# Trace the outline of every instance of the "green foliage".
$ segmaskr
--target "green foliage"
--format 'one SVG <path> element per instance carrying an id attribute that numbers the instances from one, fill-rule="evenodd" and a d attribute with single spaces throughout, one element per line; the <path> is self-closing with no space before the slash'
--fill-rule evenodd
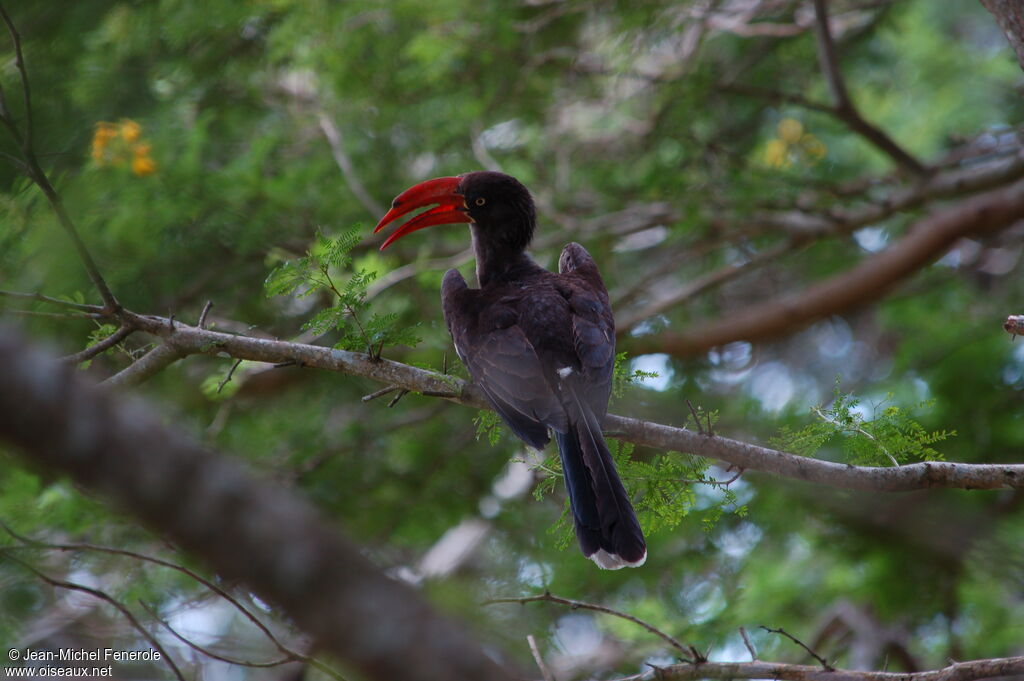
<path id="1" fill-rule="evenodd" d="M 629 371 L 628 352 L 623 351 L 616 354 L 613 372 L 612 393 L 612 398 L 618 398 L 622 397 L 629 386 L 641 383 L 646 379 L 658 377 L 658 373 L 640 370 Z"/>
<path id="2" fill-rule="evenodd" d="M 834 387 L 832 403 L 827 409 L 817 405 L 810 411 L 819 419 L 796 431 L 784 425 L 777 436 L 770 441 L 773 447 L 804 456 L 812 456 L 830 442 L 840 441 L 847 463 L 858 465 L 898 465 L 911 461 L 943 460 L 943 456 L 930 446 L 956 435 L 956 431 L 948 430 L 927 431 L 914 417 L 914 412 L 926 409 L 934 405 L 934 400 L 922 401 L 909 408 L 888 404 L 894 397 L 890 392 L 883 403 L 872 405 L 870 417 L 866 416 L 860 408 L 861 401 L 853 395 L 842 393 L 838 376 Z"/>
<path id="3" fill-rule="evenodd" d="M 354 269 L 352 251 L 361 243 L 363 230 L 359 226 L 332 239 L 317 231 L 314 244 L 304 257 L 287 262 L 273 270 L 266 279 L 265 288 L 268 296 L 293 296 L 299 298 L 325 293 L 332 297 L 331 305 L 319 311 L 303 325 L 303 329 L 318 335 L 336 331 L 341 335 L 334 347 L 346 350 L 362 350 L 375 357 L 379 357 L 383 348 L 398 345 L 413 347 L 422 340 L 415 334 L 414 327 L 400 325 L 397 313 L 380 314 L 375 312 L 367 316 L 370 306 L 367 296 L 368 288 L 377 277 L 377 272 L 364 269 Z"/>
<path id="4" fill-rule="evenodd" d="M 112 324 L 99 324 L 90 334 L 85 347 L 90 348 L 104 340 L 116 332 L 118 327 Z M 93 360 L 89 359 L 79 364 L 79 368 L 83 370 L 88 369 L 91 365 Z M 116 346 L 105 350 L 103 354 L 109 354 L 115 351 Z"/>
<path id="5" fill-rule="evenodd" d="M 211 374 L 204 378 L 200 386 L 202 393 L 209 399 L 213 401 L 221 401 L 229 399 L 237 393 L 242 384 L 240 381 L 233 381 L 232 378 L 237 370 L 245 363 L 238 361 L 233 361 L 223 367 L 222 371 Z"/>
<path id="6" fill-rule="evenodd" d="M 738 503 L 737 495 L 728 485 L 709 475 L 710 462 L 702 458 L 676 452 L 659 453 L 647 461 L 633 457 L 635 446 L 631 443 L 608 439 L 613 458 L 628 495 L 632 498 L 642 527 L 647 534 L 673 530 L 693 511 L 698 502 L 695 485 L 705 485 L 720 492 L 719 496 L 702 508 L 701 522 L 705 532 L 711 531 L 725 511 L 729 511 L 741 517 L 747 514 L 747 507 Z M 560 489 L 563 476 L 559 455 L 555 452 L 535 467 L 547 473 L 534 488 L 534 498 L 540 500 Z M 566 498 L 562 516 L 548 531 L 555 535 L 561 549 L 569 546 L 573 537 L 573 526 L 567 519 L 569 506 Z"/>
<path id="7" fill-rule="evenodd" d="M 750 26 L 798 27 L 784 37 L 717 28 L 712 13 L 733 19 L 730 3 L 712 3 L 705 13 L 673 0 L 632 3 L 482 3 L 469 0 L 345 2 L 97 1 L 10 3 L 33 84 L 35 148 L 105 277 L 127 308 L 194 322 L 208 299 L 219 329 L 289 338 L 304 322 L 342 347 L 378 350 L 418 367 L 437 367 L 450 342 L 436 299 L 444 267 L 465 268 L 466 229 L 438 227 L 378 253 L 375 242 L 335 230 L 380 218 L 364 197 L 380 205 L 417 180 L 478 169 L 487 157 L 525 182 L 540 200 L 533 257 L 550 268 L 565 240 L 580 239 L 599 262 L 620 323 L 665 295 L 683 291 L 685 300 L 619 336 L 620 349 L 661 332 L 684 333 L 828 279 L 873 256 L 861 238 L 803 236 L 782 260 L 763 259 L 797 234 L 760 219 L 806 213 L 827 223 L 913 188 L 884 153 L 833 115 L 796 103 L 831 101 L 800 3 L 775 3 Z M 873 618 L 876 631 L 899 630 L 921 669 L 982 655 L 1017 655 L 1023 635 L 1021 510 L 988 493 L 931 492 L 911 497 L 829 492 L 760 475 L 714 484 L 730 477 L 687 455 L 624 448 L 609 440 L 649 538 L 650 557 L 643 569 L 606 573 L 555 544 L 573 544 L 557 457 L 552 446 L 534 499 L 503 499 L 472 565 L 444 578 L 444 590 L 425 590 L 448 610 L 453 592 L 469 601 L 542 589 L 636 613 L 698 648 L 744 650 L 736 628 L 746 625 L 763 659 L 787 659 L 792 643 L 752 631 L 761 622 L 814 640 L 813 624 L 840 602 Z M 1024 299 L 1013 231 L 976 235 L 912 277 L 894 294 L 772 343 L 735 344 L 696 357 L 670 358 L 672 384 L 661 390 L 625 390 L 638 375 L 620 355 L 614 388 L 620 414 L 706 430 L 743 440 L 775 441 L 786 449 L 874 464 L 934 458 L 942 436 L 944 457 L 967 462 L 1013 461 L 1024 448 L 1024 348 L 1007 342 L 998 321 Z M 381 386 L 326 371 L 245 371 L 222 359 L 191 356 L 139 388 L 173 424 L 307 497 L 385 564 L 410 564 L 460 521 L 480 514 L 515 444 L 489 412 L 470 425 L 473 411 L 411 394 L 391 409 L 359 398 Z M 1019 66 L 992 16 L 977 1 L 833 4 L 842 74 L 863 117 L 941 174 L 950 158 L 965 172 L 1013 154 L 1024 115 Z M 0 288 L 99 303 L 78 258 L 44 199 L 14 164 L 0 163 Z M 0 518 L 39 538 L 64 537 L 174 556 L 174 551 L 66 482 L 28 468 L 12 455 L 0 467 Z M 169 613 L 201 599 L 196 588 L 144 567 L 83 554 L 27 553 L 53 574 L 86 569 L 134 610 L 139 597 Z M 523 632 L 556 631 L 565 610 L 531 606 L 461 611 L 484 641 L 531 665 Z M 59 595 L 10 562 L 0 564 L 0 635 L 16 641 L 50 614 Z M 33 316 L 13 320 L 41 343 L 68 355 L 112 332 L 89 321 Z M 590 676 L 617 677 L 669 652 L 626 621 L 599 633 L 629 640 L 621 670 L 587 669 Z M 939 202 L 928 201 L 871 225 L 877 249 L 894 243 Z M 88 374 L 101 380 L 147 350 L 152 339 L 138 334 L 92 361 Z M 893 396 L 880 405 L 823 406 L 808 425 L 807 407 L 829 403 L 837 371 L 850 393 Z M 321 128 L 320 111 L 335 122 L 352 173 L 342 173 Z M 16 68 L 0 72 L 9 107 L 23 121 Z M 417 271 L 373 298 L 372 277 L 407 266 Z M 751 87 L 785 96 L 751 97 L 722 86 L 724 77 L 736 90 Z M 824 642 L 820 653 L 836 660 L 848 643 Z M 422 344 L 401 347 L 414 316 Z M 239 626 L 210 646 L 232 651 Z M 784 163 L 773 165 L 767 151 L 785 141 Z M 5 131 L 0 151 L 17 157 L 19 148 Z M 96 148 L 99 129 L 117 133 Z M 960 153 L 969 138 L 981 156 Z"/>
<path id="8" fill-rule="evenodd" d="M 491 446 L 495 446 L 501 438 L 503 431 L 502 423 L 501 419 L 497 413 L 491 410 L 485 409 L 480 409 L 473 421 L 476 426 L 476 439 L 479 441 L 481 437 L 485 437 Z"/>

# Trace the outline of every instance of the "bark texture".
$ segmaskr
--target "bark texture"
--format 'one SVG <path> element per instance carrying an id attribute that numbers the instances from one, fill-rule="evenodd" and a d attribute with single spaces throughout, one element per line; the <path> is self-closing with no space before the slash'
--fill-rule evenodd
<path id="1" fill-rule="evenodd" d="M 69 367 L 34 349 L 11 328 L 0 327 L 0 365 L 5 367 L 0 385 L 0 440 L 14 445 L 28 461 L 44 468 L 64 472 L 83 487 L 103 495 L 195 555 L 224 577 L 242 581 L 262 597 L 276 604 L 317 640 L 319 648 L 339 657 L 372 679 L 431 681 L 474 679 L 504 680 L 514 678 L 492 660 L 454 623 L 436 613 L 414 589 L 388 578 L 308 504 L 284 488 L 258 480 L 227 457 L 205 449 L 186 436 L 163 425 L 159 417 L 135 399 L 92 385 Z"/>

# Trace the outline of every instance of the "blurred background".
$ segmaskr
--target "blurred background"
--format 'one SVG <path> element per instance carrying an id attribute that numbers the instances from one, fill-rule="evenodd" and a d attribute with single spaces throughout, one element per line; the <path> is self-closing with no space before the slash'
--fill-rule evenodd
<path id="1" fill-rule="evenodd" d="M 370 309 L 415 329 L 419 344 L 384 348 L 385 358 L 461 374 L 441 317 L 438 289 L 445 268 L 473 269 L 464 227 L 433 228 L 379 253 L 371 229 L 396 194 L 419 180 L 489 167 L 515 175 L 534 191 L 541 218 L 532 254 L 550 268 L 569 239 L 583 243 L 598 260 L 610 292 L 628 368 L 656 374 L 626 386 L 611 412 L 681 426 L 691 414 L 686 401 L 717 413 L 716 433 L 765 445 L 823 419 L 838 390 L 858 396 L 851 412 L 868 422 L 895 406 L 927 432 L 955 431 L 928 454 L 962 462 L 1021 462 L 1024 352 L 1000 327 L 1007 314 L 1021 313 L 1023 224 L 967 239 L 896 285 L 822 318 L 754 343 L 739 337 L 714 346 L 670 342 L 828 280 L 898 243 L 921 217 L 1020 178 L 1023 71 L 993 17 L 975 0 L 833 0 L 828 5 L 841 71 L 856 111 L 904 155 L 872 139 L 838 108 L 820 68 L 812 3 L 798 0 L 435 0 L 77 1 L 11 4 L 31 78 L 37 151 L 114 292 L 129 309 L 195 322 L 208 300 L 213 329 L 333 345 L 301 328 L 330 298 L 267 295 L 263 283 L 274 269 L 304 255 L 317 238 L 362 229 L 352 267 L 378 273 L 367 292 Z M 176 363 L 138 389 L 166 420 L 309 498 L 361 542 L 375 563 L 420 587 L 439 607 L 468 621 L 490 649 L 535 670 L 525 638 L 532 634 L 558 679 L 615 678 L 674 660 L 672 648 L 629 622 L 545 603 L 480 606 L 488 598 L 551 593 L 628 611 L 719 660 L 750 659 L 738 629 L 744 626 L 763 660 L 806 661 L 798 647 L 757 627 L 783 627 L 841 667 L 914 671 L 964 659 L 1024 654 L 1024 496 L 1018 491 L 867 494 L 718 468 L 688 455 L 636 448 L 625 471 L 649 535 L 650 556 L 644 568 L 605 573 L 580 556 L 565 526 L 562 482 L 536 500 L 531 493 L 553 474 L 514 438 L 467 408 L 417 395 L 361 400 L 382 386 L 344 375 L 242 363 L 225 384 L 232 360 L 201 357 Z M 221 662 L 184 645 L 156 621 L 155 612 L 185 638 L 235 660 L 271 661 L 278 651 L 237 609 L 182 573 L 107 552 L 21 548 L 15 554 L 48 574 L 102 589 L 127 605 L 179 661 L 189 678 L 241 680 L 295 676 L 298 665 L 260 669 Z M 191 559 L 69 484 L 4 456 L 0 475 L 0 519 L 28 538 L 130 549 L 191 565 Z M 100 302 L 49 206 L 12 164 L 0 163 L 0 289 Z M 51 587 L 0 554 L 0 640 L 12 648 L 146 646 L 118 612 L 93 597 Z M 42 342 L 70 354 L 108 332 L 92 321 L 20 314 L 16 322 Z M 100 379 L 119 371 L 151 346 L 140 334 L 82 369 Z M 232 592 L 291 646 L 306 644 L 273 610 L 244 592 Z M 12 111 L 22 110 L 12 49 L 0 39 L 0 78 Z M 808 454 L 843 462 L 858 451 L 838 436 Z M 167 678 L 166 666 L 133 663 L 114 668 L 121 678 Z M 922 190 L 921 165 L 936 177 L 985 178 L 938 191 Z M 4 297 L 5 311 L 53 309 Z M 16 155 L 15 143 L 4 133 L 0 150 Z"/>

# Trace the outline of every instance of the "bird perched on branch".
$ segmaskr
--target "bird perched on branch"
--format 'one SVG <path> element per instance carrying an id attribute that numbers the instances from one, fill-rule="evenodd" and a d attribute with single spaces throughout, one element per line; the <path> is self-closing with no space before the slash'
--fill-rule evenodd
<path id="1" fill-rule="evenodd" d="M 469 223 L 479 288 L 470 288 L 456 268 L 446 272 L 441 289 L 444 316 L 458 354 L 496 412 L 517 436 L 537 450 L 549 443 L 549 428 L 557 441 L 577 536 L 583 554 L 605 569 L 643 565 L 647 555 L 644 537 L 601 430 L 610 394 L 615 356 L 614 322 L 605 286 L 592 256 L 578 243 L 569 243 L 561 253 L 557 275 L 537 265 L 526 252 L 535 231 L 536 213 L 531 193 L 515 178 L 498 172 L 471 172 L 464 175 L 427 180 L 400 194 L 375 229 L 375 233 L 398 218 L 425 206 L 434 206 L 404 223 L 381 245 L 381 251 L 402 236 L 432 225 Z"/>

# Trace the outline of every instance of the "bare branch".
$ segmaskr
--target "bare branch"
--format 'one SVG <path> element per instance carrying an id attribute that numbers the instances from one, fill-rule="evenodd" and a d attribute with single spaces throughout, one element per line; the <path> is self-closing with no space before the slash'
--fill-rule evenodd
<path id="1" fill-rule="evenodd" d="M 37 311 L 33 310 L 8 310 L 7 313 L 15 316 L 26 317 L 41 317 L 59 319 L 87 319 L 96 320 L 109 318 L 105 313 L 64 312 L 64 313 Z"/>
<path id="2" fill-rule="evenodd" d="M 201 329 L 205 328 L 208 314 L 213 306 L 212 300 L 208 300 L 205 304 L 202 310 L 197 323 L 197 327 Z"/>
<path id="3" fill-rule="evenodd" d="M 809 99 L 799 94 L 739 83 L 722 83 L 716 86 L 719 91 L 735 94 L 776 103 L 792 104 L 801 108 L 837 116 L 836 108 L 828 104 Z"/>
<path id="4" fill-rule="evenodd" d="M 171 364 L 189 354 L 182 351 L 171 342 L 165 342 L 161 343 L 126 368 L 102 382 L 104 386 L 120 388 L 139 385 Z"/>
<path id="5" fill-rule="evenodd" d="M 1021 67 L 1024 68 L 1024 7 L 1016 0 L 980 0 L 982 4 L 993 14 L 1016 54 Z"/>
<path id="6" fill-rule="evenodd" d="M 216 393 L 220 394 L 225 386 L 232 380 L 232 377 L 236 370 L 242 362 L 243 360 L 239 359 L 234 362 L 224 378 L 219 382 Z"/>
<path id="7" fill-rule="evenodd" d="M 742 263 L 729 264 L 699 277 L 684 284 L 680 284 L 666 291 L 656 287 L 656 297 L 641 308 L 631 313 L 620 322 L 616 322 L 616 335 L 623 336 L 643 321 L 688 301 L 712 288 L 734 279 L 752 270 L 772 262 L 784 255 L 797 249 L 804 240 L 796 239 L 789 239 L 756 254 Z"/>
<path id="8" fill-rule="evenodd" d="M 0 4 L 0 13 L 11 37 L 15 54 L 15 65 L 20 77 L 24 100 L 25 116 L 25 132 L 22 143 L 26 156 L 34 156 L 33 125 L 33 115 L 31 101 L 31 90 L 21 44 L 20 35 L 5 8 Z M 8 117 L 10 112 L 5 112 Z"/>
<path id="9" fill-rule="evenodd" d="M 555 677 L 544 661 L 536 642 L 535 638 L 532 634 L 527 636 L 528 645 L 536 663 L 541 672 L 544 681 L 555 681 Z"/>
<path id="10" fill-rule="evenodd" d="M 333 121 L 324 111 L 320 111 L 317 115 L 320 128 L 328 142 L 332 155 L 342 174 L 349 189 L 372 216 L 375 220 L 384 215 L 385 211 L 384 207 L 373 198 L 362 183 L 351 160 L 345 151 L 340 131 Z"/>
<path id="11" fill-rule="evenodd" d="M 835 101 L 835 115 L 846 123 L 849 127 L 890 157 L 901 167 L 918 176 L 927 175 L 928 169 L 896 143 L 883 131 L 865 120 L 853 104 L 848 94 L 840 68 L 834 42 L 829 25 L 826 0 L 814 0 L 819 59 L 823 71 Z"/>
<path id="12" fill-rule="evenodd" d="M 311 665 L 340 681 L 342 677 L 335 671 L 316 659 L 288 647 L 258 618 L 235 597 L 212 581 L 187 567 L 167 560 L 125 549 L 86 543 L 55 543 L 45 542 L 19 534 L 0 519 L 0 527 L 27 548 L 47 549 L 63 551 L 86 552 L 95 552 L 127 557 L 174 570 L 189 577 L 229 603 L 249 621 L 263 633 L 282 655 Z"/>
<path id="13" fill-rule="evenodd" d="M 75 365 L 93 358 L 118 344 L 124 340 L 134 332 L 133 328 L 127 325 L 123 325 L 109 336 L 89 347 L 88 347 L 77 353 L 70 355 L 61 358 L 61 361 L 71 365 Z"/>
<path id="14" fill-rule="evenodd" d="M 66 308 L 91 313 L 100 313 L 104 311 L 104 308 L 100 306 L 78 303 L 44 295 L 39 293 L 28 293 L 4 290 L 0 290 L 0 296 L 19 299 L 32 300 Z"/>
<path id="15" fill-rule="evenodd" d="M 399 389 L 398 386 L 390 385 L 363 396 L 360 400 L 365 403 L 377 398 L 387 395 Z"/>
<path id="16" fill-rule="evenodd" d="M 69 475 L 77 484 L 108 497 L 190 553 L 203 558 L 221 577 L 242 581 L 263 599 L 274 603 L 315 639 L 320 649 L 350 663 L 368 678 L 443 681 L 458 679 L 512 680 L 513 675 L 490 659 L 461 629 L 435 612 L 413 588 L 387 577 L 303 499 L 279 485 L 258 481 L 229 458 L 212 453 L 177 431 L 168 428 L 136 400 L 123 400 L 111 391 L 97 389 L 72 369 L 60 366 L 5 328 L 0 331 L 0 362 L 7 368 L 0 389 L 0 437 L 32 463 Z"/>
<path id="17" fill-rule="evenodd" d="M 896 492 L 935 488 L 979 489 L 1024 488 L 1024 464 L 969 464 L 945 462 L 927 462 L 904 465 L 898 468 L 855 466 L 799 456 L 719 436 L 708 437 L 692 431 L 609 414 L 603 423 L 609 436 L 637 444 L 665 450 L 685 452 L 730 463 L 751 471 L 760 471 L 832 487 L 879 492 Z"/>
<path id="18" fill-rule="evenodd" d="M 663 632 L 652 625 L 632 615 L 601 605 L 563 598 L 546 591 L 542 594 L 537 596 L 513 598 L 497 598 L 484 601 L 483 605 L 510 603 L 525 604 L 535 602 L 548 602 L 566 606 L 574 610 L 581 609 L 589 610 L 618 617 L 634 623 L 660 638 L 670 645 L 686 655 L 692 655 L 692 647 L 685 646 L 673 637 Z"/>
<path id="19" fill-rule="evenodd" d="M 0 16 L 6 25 L 11 37 L 15 53 L 15 64 L 20 75 L 24 95 L 26 130 L 25 135 L 20 135 L 11 113 L 4 104 L 0 109 L 0 117 L 20 145 L 29 177 L 41 190 L 57 215 L 59 222 L 68 234 L 90 278 L 104 302 L 107 311 L 115 314 L 121 310 L 121 306 L 107 284 L 64 206 L 62 201 L 39 163 L 33 148 L 32 133 L 32 114 L 30 86 L 21 46 L 20 36 L 4 7 L 0 4 Z"/>
<path id="20" fill-rule="evenodd" d="M 883 199 L 845 210 L 831 210 L 827 216 L 796 210 L 763 211 L 752 216 L 736 216 L 724 221 L 745 223 L 742 230 L 725 236 L 722 241 L 727 242 L 768 232 L 781 232 L 788 238 L 755 254 L 749 261 L 736 265 L 727 265 L 685 283 L 663 282 L 656 286 L 651 285 L 652 280 L 661 278 L 678 268 L 679 257 L 667 259 L 662 267 L 656 267 L 627 290 L 616 293 L 616 300 L 634 298 L 640 290 L 653 290 L 655 297 L 644 308 L 620 311 L 621 319 L 617 319 L 616 334 L 624 339 L 635 326 L 650 316 L 663 313 L 745 273 L 772 262 L 816 239 L 850 233 L 861 227 L 877 223 L 899 212 L 911 210 L 936 200 L 961 197 L 1000 187 L 1024 177 L 1024 156 L 1019 149 L 987 162 L 962 166 L 931 175 L 925 180 L 896 190 Z M 707 248 L 697 248 L 697 256 L 705 252 Z"/>
<path id="21" fill-rule="evenodd" d="M 747 632 L 745 628 L 741 626 L 739 630 L 745 646 L 751 656 L 751 661 L 758 661 L 758 656 L 756 650 L 750 640 Z"/>
<path id="22" fill-rule="evenodd" d="M 820 655 L 800 640 L 780 627 L 775 629 L 762 625 L 761 628 L 770 633 L 775 633 L 784 636 L 802 648 L 821 665 L 825 671 L 834 671 L 834 668 Z"/>
<path id="23" fill-rule="evenodd" d="M 122 614 L 132 627 L 137 630 L 152 647 L 159 652 L 179 681 L 185 681 L 184 677 L 172 658 L 157 640 L 141 624 L 126 606 L 102 590 L 79 584 L 53 578 L 43 573 L 30 564 L 12 555 L 9 549 L 0 549 L 3 554 L 37 576 L 41 580 L 54 587 L 85 593 L 109 603 Z"/>
<path id="24" fill-rule="evenodd" d="M 266 668 L 275 667 L 298 661 L 297 659 L 287 655 L 275 660 L 267 662 L 257 662 L 242 660 L 226 657 L 199 645 L 182 635 L 161 618 L 152 607 L 140 600 L 139 604 L 161 625 L 174 637 L 190 648 L 212 659 L 238 666 L 257 668 Z"/>
<path id="25" fill-rule="evenodd" d="M 776 679 L 782 681 L 975 681 L 983 679 L 1010 678 L 1024 673 L 1024 656 L 1017 657 L 985 659 L 955 663 L 942 669 L 922 672 L 887 672 L 859 671 L 838 669 L 826 671 L 822 667 L 757 661 L 738 663 L 705 662 L 700 664 L 677 664 L 659 668 L 655 678 L 661 681 L 695 681 L 699 679 Z M 616 681 L 650 681 L 650 675 L 645 673 L 623 678 Z"/>
<path id="26" fill-rule="evenodd" d="M 854 466 L 799 456 L 720 436 L 708 437 L 686 429 L 610 414 L 603 425 L 608 436 L 636 444 L 664 450 L 684 452 L 725 462 L 750 471 L 759 471 L 839 488 L 881 492 L 893 492 L 932 488 L 983 489 L 1024 488 L 1024 464 L 974 464 L 943 462 L 926 462 L 893 468 Z M 312 345 L 229 334 L 176 323 L 172 331 L 168 318 L 138 315 L 126 310 L 122 314 L 132 327 L 169 340 L 182 356 L 201 354 L 282 365 L 293 365 L 339 372 L 372 380 L 396 389 L 444 399 L 477 409 L 491 409 L 480 390 L 474 385 L 454 376 L 427 370 L 386 359 L 375 360 L 366 354 Z"/>
<path id="27" fill-rule="evenodd" d="M 959 238 L 972 234 L 986 234 L 1007 228 L 1024 217 L 1024 181 L 1013 185 L 981 194 L 922 219 L 901 240 L 880 253 L 865 259 L 849 270 L 811 287 L 804 292 L 747 308 L 727 318 L 684 332 L 666 332 L 630 340 L 625 346 L 634 354 L 661 352 L 680 357 L 692 356 L 734 341 L 764 341 L 795 331 L 815 321 L 865 304 L 882 296 L 898 282 L 934 261 L 949 249 Z"/>

